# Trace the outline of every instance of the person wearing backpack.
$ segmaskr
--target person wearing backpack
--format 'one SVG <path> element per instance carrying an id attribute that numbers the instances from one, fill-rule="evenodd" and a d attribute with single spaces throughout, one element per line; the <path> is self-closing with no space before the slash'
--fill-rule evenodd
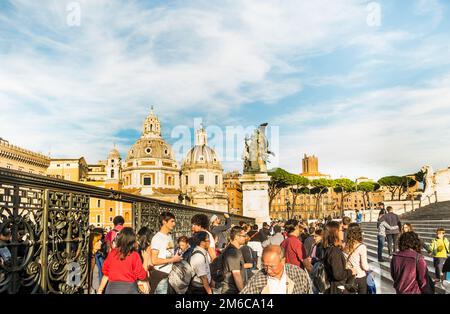
<path id="1" fill-rule="evenodd" d="M 207 232 L 201 231 L 194 234 L 193 239 L 194 244 L 196 245 L 189 259 L 189 263 L 192 268 L 193 272 L 193 278 L 192 278 L 188 289 L 186 293 L 189 294 L 212 294 L 212 281 L 210 267 L 210 260 L 208 252 L 210 238 Z"/>
<path id="2" fill-rule="evenodd" d="M 113 220 L 114 228 L 108 232 L 105 238 L 107 253 L 108 255 L 110 251 L 116 247 L 116 243 L 114 241 L 120 232 L 124 227 L 123 226 L 125 222 L 124 218 L 121 216 L 115 216 Z"/>
<path id="3" fill-rule="evenodd" d="M 399 248 L 398 252 L 394 253 L 391 262 L 391 275 L 394 283 L 393 284 L 397 294 L 434 294 L 434 283 L 428 273 L 427 265 L 423 255 L 421 254 L 422 246 L 422 242 L 419 237 L 415 232 L 407 232 L 400 235 L 398 244 Z"/>
<path id="4" fill-rule="evenodd" d="M 361 227 L 357 225 L 348 229 L 346 243 L 344 250 L 344 254 L 346 257 L 349 268 L 352 268 L 356 270 L 355 283 L 357 290 L 358 294 L 368 294 L 367 278 L 367 274 L 370 270 L 367 258 L 367 247 L 363 243 L 363 236 Z"/>
<path id="5" fill-rule="evenodd" d="M 350 292 L 347 286 L 352 280 L 357 273 L 356 269 L 347 267 L 346 259 L 342 250 L 343 236 L 340 223 L 335 221 L 330 221 L 325 227 L 323 238 L 323 246 L 325 250 L 323 261 L 323 265 L 325 269 L 326 276 L 329 283 L 329 288 L 323 293 L 330 294 L 347 294 Z M 315 264 L 319 265 L 321 264 L 317 263 Z"/>
<path id="6" fill-rule="evenodd" d="M 150 278 L 151 294 L 168 294 L 169 290 L 168 278 L 170 271 L 171 273 L 173 263 L 181 262 L 182 258 L 179 254 L 174 254 L 174 242 L 171 233 L 175 227 L 175 216 L 170 212 L 162 212 L 159 218 L 159 221 L 161 225 L 160 231 L 154 235 L 151 241 L 151 261 L 154 268 Z"/>

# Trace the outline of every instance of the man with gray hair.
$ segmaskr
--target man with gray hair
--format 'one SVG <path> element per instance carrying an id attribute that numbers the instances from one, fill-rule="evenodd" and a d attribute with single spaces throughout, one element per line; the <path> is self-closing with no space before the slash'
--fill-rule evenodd
<path id="1" fill-rule="evenodd" d="M 218 216 L 214 214 L 210 219 L 210 231 L 214 236 L 218 238 L 218 241 L 217 246 L 220 250 L 224 249 L 227 244 L 227 239 L 224 233 L 231 228 L 231 219 L 228 213 L 224 213 L 225 220 L 225 224 L 221 226 L 221 220 Z"/>
<path id="2" fill-rule="evenodd" d="M 307 272 L 300 267 L 290 264 L 285 264 L 284 251 L 279 245 L 270 245 L 265 247 L 262 253 L 262 261 L 263 269 L 254 275 L 240 293 L 243 294 L 312 294 L 312 286 L 310 278 Z"/>

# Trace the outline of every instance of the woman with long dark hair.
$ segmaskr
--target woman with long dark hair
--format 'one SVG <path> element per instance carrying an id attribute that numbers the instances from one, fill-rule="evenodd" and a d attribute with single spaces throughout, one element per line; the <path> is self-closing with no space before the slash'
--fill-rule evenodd
<path id="1" fill-rule="evenodd" d="M 149 228 L 144 226 L 144 227 L 140 228 L 137 234 L 137 239 L 138 247 L 137 251 L 141 257 L 141 261 L 144 262 L 144 255 L 151 256 L 151 240 L 154 234 L 153 230 Z M 140 291 L 145 294 L 148 294 L 150 290 L 150 286 L 149 279 L 145 281 L 138 281 L 138 286 Z M 150 278 L 150 273 L 153 269 L 153 265 L 151 263 L 151 258 L 148 258 L 148 268 L 146 269 L 147 273 L 147 278 Z"/>
<path id="2" fill-rule="evenodd" d="M 90 264 L 89 280 L 90 284 L 90 293 L 96 294 L 101 282 L 103 275 L 102 270 L 104 262 L 104 252 L 102 252 L 103 236 L 103 231 L 95 229 L 90 233 L 89 240 Z"/>
<path id="3" fill-rule="evenodd" d="M 137 283 L 138 280 L 144 281 L 147 277 L 147 271 L 149 263 L 149 257 L 147 253 L 142 253 L 144 262 L 142 262 L 139 253 L 137 252 L 138 246 L 136 239 L 136 235 L 132 228 L 126 227 L 121 230 L 121 231 L 116 240 L 116 247 L 108 255 L 103 267 L 103 278 L 97 293 L 101 294 L 106 286 L 106 294 L 139 294 Z"/>
<path id="4" fill-rule="evenodd" d="M 395 289 L 397 294 L 433 294 L 433 284 L 430 277 L 429 279 L 427 266 L 424 257 L 421 253 L 422 247 L 422 242 L 414 231 L 402 233 L 399 238 L 399 251 L 394 253 L 391 262 L 391 275 L 393 279 Z"/>
<path id="5" fill-rule="evenodd" d="M 356 270 L 354 268 L 348 269 L 346 267 L 346 259 L 342 250 L 343 246 L 343 233 L 339 222 L 331 221 L 326 224 L 323 236 L 323 247 L 325 251 L 324 256 L 324 265 L 330 284 L 330 288 L 324 293 L 331 294 L 337 294 L 348 293 L 346 286 L 347 282 L 351 281 L 356 274 Z"/>
<path id="6" fill-rule="evenodd" d="M 363 233 L 361 227 L 358 225 L 349 228 L 347 234 L 346 244 L 344 250 L 348 266 L 356 270 L 355 283 L 357 290 L 358 294 L 367 294 L 367 272 L 369 271 L 369 267 L 367 257 L 367 247 L 363 243 Z"/>

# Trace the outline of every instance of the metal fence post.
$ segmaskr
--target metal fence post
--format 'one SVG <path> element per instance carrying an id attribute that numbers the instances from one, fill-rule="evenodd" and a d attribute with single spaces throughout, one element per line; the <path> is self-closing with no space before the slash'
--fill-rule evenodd
<path id="1" fill-rule="evenodd" d="M 40 257 L 41 267 L 40 286 L 43 293 L 47 293 L 47 283 L 48 261 L 48 245 L 47 241 L 48 235 L 48 222 L 49 200 L 49 190 L 45 188 L 43 195 L 43 203 L 42 226 L 42 231 L 40 239 L 41 247 L 41 253 Z"/>

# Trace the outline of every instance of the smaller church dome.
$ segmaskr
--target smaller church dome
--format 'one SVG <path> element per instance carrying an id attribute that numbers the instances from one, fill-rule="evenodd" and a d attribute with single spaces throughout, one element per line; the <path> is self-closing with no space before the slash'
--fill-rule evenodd
<path id="1" fill-rule="evenodd" d="M 196 145 L 189 150 L 184 159 L 182 167 L 184 168 L 191 167 L 195 167 L 199 168 L 206 167 L 215 167 L 221 170 L 221 164 L 215 152 L 211 147 L 207 146 L 207 132 L 202 128 L 196 132 Z"/>
<path id="2" fill-rule="evenodd" d="M 121 158 L 119 151 L 115 148 L 113 148 L 110 152 L 108 156 L 108 159 L 117 158 Z"/>

